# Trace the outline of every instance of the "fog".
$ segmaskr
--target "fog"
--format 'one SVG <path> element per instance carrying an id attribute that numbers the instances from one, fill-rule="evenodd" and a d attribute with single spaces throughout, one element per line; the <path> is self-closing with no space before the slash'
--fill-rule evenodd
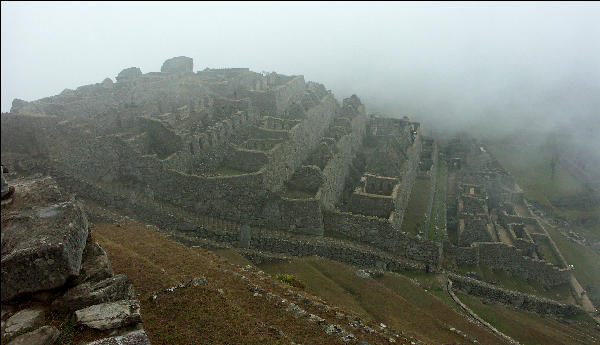
<path id="1" fill-rule="evenodd" d="M 1 106 L 3 112 L 9 111 L 13 98 L 33 100 L 59 93 L 64 89 L 102 81 L 106 77 L 114 78 L 124 67 L 137 66 L 144 72 L 159 71 L 164 59 L 181 55 L 193 57 L 195 71 L 210 67 L 248 67 L 252 70 L 304 75 L 306 79 L 322 83 L 340 99 L 356 93 L 367 106 L 368 111 L 397 116 L 406 115 L 438 133 L 450 133 L 456 130 L 476 130 L 486 134 L 510 133 L 524 128 L 545 131 L 556 129 L 574 131 L 595 142 L 585 145 L 600 148 L 600 3 L 264 3 L 2 3 Z"/>

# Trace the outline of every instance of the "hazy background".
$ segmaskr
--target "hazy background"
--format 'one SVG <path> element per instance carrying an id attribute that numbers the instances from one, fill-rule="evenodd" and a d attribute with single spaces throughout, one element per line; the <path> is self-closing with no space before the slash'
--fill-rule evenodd
<path id="1" fill-rule="evenodd" d="M 304 75 L 306 79 L 323 83 L 341 99 L 355 92 L 367 106 L 367 111 L 414 118 L 440 133 L 456 129 L 493 128 L 488 133 L 509 133 L 520 128 L 582 130 L 582 135 L 597 141 L 591 146 L 600 147 L 600 3 L 265 3 L 2 3 L 1 106 L 3 112 L 8 111 L 14 97 L 29 101 L 59 93 L 64 89 L 102 81 L 106 77 L 114 78 L 124 67 L 137 66 L 144 72 L 159 71 L 164 59 L 181 55 L 193 57 L 195 71 L 210 67 L 248 67 L 252 70 Z"/>

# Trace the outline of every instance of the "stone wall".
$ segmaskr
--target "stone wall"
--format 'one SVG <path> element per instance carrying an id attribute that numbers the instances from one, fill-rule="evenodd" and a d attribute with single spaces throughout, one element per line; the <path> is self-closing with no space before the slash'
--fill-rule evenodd
<path id="1" fill-rule="evenodd" d="M 513 246 L 498 242 L 491 243 L 477 243 L 479 263 L 487 266 L 493 269 L 502 270 L 511 275 L 527 280 L 536 281 L 549 288 L 568 283 L 570 279 L 571 270 L 566 269 L 562 269 L 545 261 L 524 256 L 520 250 Z"/>
<path id="2" fill-rule="evenodd" d="M 329 126 L 336 111 L 337 103 L 331 95 L 327 95 L 322 99 L 320 104 L 310 109 L 307 113 L 307 118 L 289 131 L 289 139 L 275 147 L 270 154 L 270 161 L 264 168 L 264 184 L 266 188 L 272 191 L 278 191 L 283 187 L 285 182 L 290 179 L 295 170 L 302 165 L 302 162 L 307 158 L 310 153 L 318 144 L 324 132 Z"/>
<path id="3" fill-rule="evenodd" d="M 351 196 L 350 210 L 354 213 L 378 217 L 386 219 L 389 217 L 394 208 L 394 198 L 390 196 L 364 193 L 357 189 Z"/>
<path id="4" fill-rule="evenodd" d="M 365 193 L 391 196 L 393 190 L 396 185 L 399 181 L 399 178 L 387 177 L 379 176 L 371 174 L 365 174 L 364 176 L 366 179 L 364 189 Z"/>
<path id="5" fill-rule="evenodd" d="M 459 235 L 458 242 L 459 246 L 466 247 L 470 245 L 475 242 L 489 242 L 494 241 L 488 229 L 488 220 L 486 216 L 482 217 L 481 216 L 463 215 L 459 222 L 460 222 L 459 229 Z"/>
<path id="6" fill-rule="evenodd" d="M 482 297 L 495 302 L 537 313 L 568 316 L 573 315 L 583 314 L 584 312 L 582 308 L 576 305 L 564 304 L 548 299 L 528 294 L 503 289 L 484 282 L 450 273 L 448 276 L 452 283 L 453 288 L 460 290 L 468 294 Z"/>
<path id="7" fill-rule="evenodd" d="M 328 161 L 323 169 L 324 181 L 321 191 L 321 201 L 324 207 L 328 209 L 333 209 L 335 204 L 341 197 L 349 170 L 350 165 L 362 143 L 365 133 L 366 117 L 363 112 L 351 119 L 351 133 L 344 136 L 335 144 L 336 151 Z"/>
<path id="8" fill-rule="evenodd" d="M 331 230 L 345 235 L 360 242 L 370 244 L 381 249 L 409 259 L 438 266 L 441 254 L 441 249 L 440 244 L 425 240 L 421 240 L 404 235 L 396 229 L 389 220 L 380 218 L 354 214 L 348 212 L 332 211 L 324 211 L 323 218 L 325 229 Z"/>

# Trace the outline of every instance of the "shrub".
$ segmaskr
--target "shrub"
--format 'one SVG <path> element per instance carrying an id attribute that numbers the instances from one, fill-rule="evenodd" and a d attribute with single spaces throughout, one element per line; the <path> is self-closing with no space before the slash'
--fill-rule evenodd
<path id="1" fill-rule="evenodd" d="M 306 287 L 306 284 L 291 274 L 278 274 L 274 276 L 276 277 L 275 278 L 287 284 L 298 288 L 303 289 Z"/>

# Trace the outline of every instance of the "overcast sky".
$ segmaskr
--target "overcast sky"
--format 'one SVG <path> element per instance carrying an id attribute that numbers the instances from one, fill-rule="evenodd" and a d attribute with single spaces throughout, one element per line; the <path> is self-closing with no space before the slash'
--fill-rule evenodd
<path id="1" fill-rule="evenodd" d="M 14 97 L 29 101 L 59 93 L 64 89 L 102 81 L 106 77 L 114 78 L 124 67 L 137 66 L 144 72 L 159 71 L 164 59 L 181 55 L 193 57 L 195 71 L 210 67 L 248 67 L 252 70 L 304 75 L 306 79 L 323 83 L 340 99 L 355 93 L 367 104 L 368 110 L 404 115 L 445 126 L 464 127 L 476 122 L 495 120 L 511 125 L 521 125 L 535 119 L 542 127 L 551 122 L 582 118 L 600 128 L 600 3 L 213 3 L 122 3 L 34 3 L 2 2 L 1 109 L 8 112 Z"/>

